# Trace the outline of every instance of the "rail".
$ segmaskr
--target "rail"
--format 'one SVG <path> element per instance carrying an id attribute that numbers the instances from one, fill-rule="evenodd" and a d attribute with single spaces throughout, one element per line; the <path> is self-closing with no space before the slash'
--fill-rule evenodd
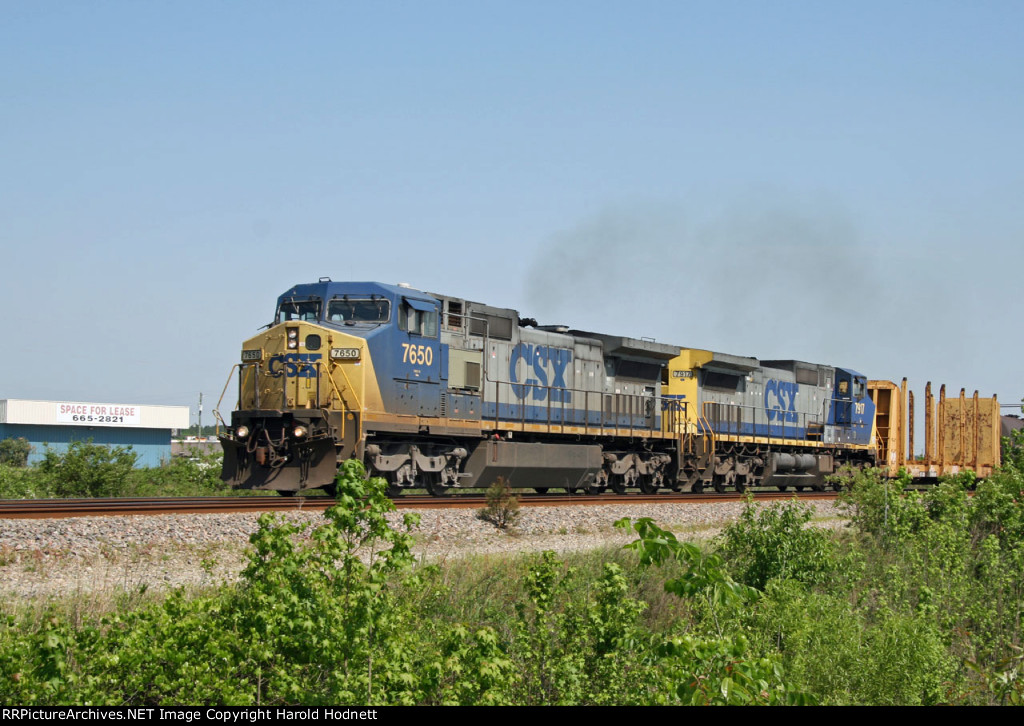
<path id="1" fill-rule="evenodd" d="M 361 401 L 345 370 L 345 366 L 340 364 L 335 367 L 341 372 L 348 389 L 355 400 L 357 408 L 353 409 L 339 389 L 332 375 L 333 371 L 328 373 L 327 377 L 338 396 L 340 402 L 343 408 L 341 419 L 341 439 L 344 440 L 345 436 L 345 422 L 347 418 L 346 414 L 354 410 L 360 412 L 363 410 Z M 319 391 L 318 389 L 317 403 L 317 407 L 320 408 Z M 319 377 L 319 362 L 318 365 L 318 379 Z"/>
<path id="2" fill-rule="evenodd" d="M 609 428 L 628 429 L 631 436 L 682 432 L 686 427 L 687 404 L 674 399 L 665 399 L 658 395 L 640 394 L 613 394 L 589 390 L 548 386 L 532 383 L 516 383 L 500 381 L 487 381 L 495 387 L 493 410 L 482 416 L 482 420 L 493 421 L 495 425 L 508 422 L 545 426 L 550 431 L 552 426 L 583 426 L 585 435 L 603 433 Z M 582 407 L 577 405 L 582 399 Z"/>
<path id="3" fill-rule="evenodd" d="M 824 441 L 825 422 L 823 414 L 795 411 L 769 410 L 759 406 L 711 401 L 705 401 L 702 406 L 700 427 L 703 431 L 718 435 L 753 436 L 775 440 L 789 440 Z M 841 399 L 831 399 L 833 409 L 837 414 L 845 412 L 842 418 L 852 418 L 849 413 L 852 402 Z M 837 427 L 867 431 L 871 424 L 849 420 L 835 423 Z"/>
<path id="4" fill-rule="evenodd" d="M 229 374 L 221 393 L 216 406 L 213 411 L 213 414 L 218 421 L 219 425 L 223 425 L 227 430 L 228 426 L 220 413 L 219 409 L 227 389 L 230 384 L 236 368 L 240 367 L 241 364 L 234 364 L 230 370 Z"/>
<path id="5" fill-rule="evenodd" d="M 708 465 L 711 466 L 714 461 L 716 446 L 716 432 L 711 426 L 706 417 L 702 411 L 699 417 L 699 429 L 705 436 L 709 444 L 707 451 L 708 455 Z"/>
<path id="6" fill-rule="evenodd" d="M 342 403 L 350 410 L 363 411 L 363 405 L 345 370 L 345 366 L 340 363 L 337 367 L 341 372 L 344 378 L 349 391 L 351 391 L 353 397 L 356 403 L 356 407 L 354 410 L 350 405 L 349 407 L 343 396 L 342 398 Z M 333 376 L 329 376 L 331 379 L 333 385 Z"/>

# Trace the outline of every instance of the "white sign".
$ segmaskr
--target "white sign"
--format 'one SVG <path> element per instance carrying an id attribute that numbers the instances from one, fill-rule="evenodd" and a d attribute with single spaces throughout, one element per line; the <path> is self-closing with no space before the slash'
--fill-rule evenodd
<path id="1" fill-rule="evenodd" d="M 58 402 L 56 422 L 65 424 L 82 425 L 125 426 L 140 426 L 140 406 L 109 404 L 96 404 L 65 402 Z"/>

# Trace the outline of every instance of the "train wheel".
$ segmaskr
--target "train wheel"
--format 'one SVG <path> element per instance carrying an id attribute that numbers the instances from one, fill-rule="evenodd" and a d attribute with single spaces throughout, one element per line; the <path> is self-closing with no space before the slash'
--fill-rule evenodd
<path id="1" fill-rule="evenodd" d="M 549 488 L 545 487 L 534 487 L 534 490 L 537 494 L 544 495 L 548 494 L 549 490 Z"/>
<path id="2" fill-rule="evenodd" d="M 279 496 L 287 497 L 291 497 L 296 494 L 296 490 L 282 490 L 278 491 Z"/>
<path id="3" fill-rule="evenodd" d="M 614 474 L 610 476 L 610 487 L 614 493 L 621 495 L 626 493 L 626 487 L 625 478 L 621 475 L 616 475 Z"/>
<path id="4" fill-rule="evenodd" d="M 388 497 L 393 498 L 400 497 L 405 489 L 400 485 L 403 480 L 400 475 L 401 471 L 395 471 L 381 472 L 376 470 L 372 470 L 369 475 L 372 476 L 384 478 L 387 483 L 386 493 Z"/>
<path id="5" fill-rule="evenodd" d="M 336 498 L 337 496 L 337 484 L 330 484 L 322 487 L 322 489 L 329 497 Z"/>
<path id="6" fill-rule="evenodd" d="M 659 487 L 652 476 L 641 476 L 639 480 L 639 486 L 640 490 L 643 494 L 650 495 L 657 493 Z"/>
<path id="7" fill-rule="evenodd" d="M 449 493 L 450 488 L 442 484 L 440 473 L 436 472 L 420 472 L 420 481 L 429 494 L 436 497 L 441 497 L 445 496 Z"/>
<path id="8" fill-rule="evenodd" d="M 700 494 L 704 492 L 704 480 L 699 479 L 693 483 L 691 487 L 691 492 L 696 494 Z"/>
<path id="9" fill-rule="evenodd" d="M 590 495 L 598 495 L 607 491 L 609 484 L 609 476 L 607 472 L 602 470 L 601 472 L 598 472 L 594 478 L 590 480 L 585 492 Z"/>

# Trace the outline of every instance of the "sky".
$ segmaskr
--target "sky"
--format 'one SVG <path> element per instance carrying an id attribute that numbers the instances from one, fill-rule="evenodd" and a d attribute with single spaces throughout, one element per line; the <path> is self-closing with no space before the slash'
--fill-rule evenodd
<path id="1" fill-rule="evenodd" d="M 516 309 L 542 322 L 756 357 L 829 363 L 923 389 L 927 380 L 1016 403 L 1024 394 L 1024 344 L 1017 321 L 1024 256 L 1024 4 L 1017 2 L 804 2 L 572 1 L 372 2 L 65 2 L 0 0 L 0 337 L 0 398 L 191 405 L 203 394 L 206 424 L 244 341 L 271 319 L 276 297 L 293 284 L 318 280 L 379 280 Z M 230 386 L 221 412 L 235 404 Z"/>

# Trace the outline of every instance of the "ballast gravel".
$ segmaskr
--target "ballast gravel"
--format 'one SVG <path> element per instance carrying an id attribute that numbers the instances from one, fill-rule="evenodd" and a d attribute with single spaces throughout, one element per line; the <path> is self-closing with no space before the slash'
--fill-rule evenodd
<path id="1" fill-rule="evenodd" d="M 192 514 L 178 515 L 80 517 L 54 520 L 0 519 L 0 595 L 4 600 L 126 593 L 234 582 L 245 565 L 249 536 L 256 530 L 259 514 Z M 497 554 L 549 550 L 562 553 L 625 544 L 636 538 L 612 526 L 616 519 L 650 517 L 681 539 L 705 539 L 715 535 L 722 525 L 738 517 L 743 503 L 667 503 L 659 504 L 522 507 L 514 529 L 504 531 L 478 518 L 478 510 L 460 509 L 418 510 L 422 521 L 414 531 L 416 554 L 431 562 L 472 554 Z M 811 502 L 819 526 L 842 525 L 842 513 L 830 502 Z M 275 515 L 285 522 L 315 526 L 324 520 L 322 512 L 288 512 Z M 402 512 L 389 514 L 392 525 L 400 525 Z"/>

